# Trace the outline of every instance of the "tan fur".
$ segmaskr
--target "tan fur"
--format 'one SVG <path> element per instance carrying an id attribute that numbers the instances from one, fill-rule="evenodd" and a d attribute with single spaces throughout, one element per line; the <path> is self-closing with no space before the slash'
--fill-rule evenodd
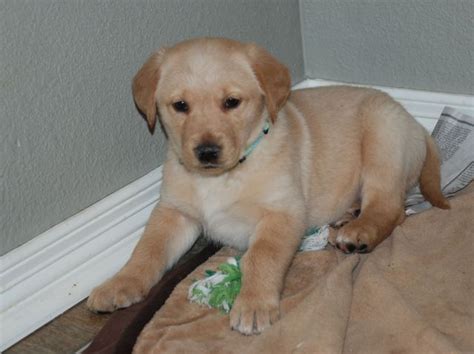
<path id="1" fill-rule="evenodd" d="M 151 55 L 147 61 L 136 75 L 132 84 L 132 91 L 135 102 L 138 108 L 144 115 L 151 133 L 153 133 L 156 125 L 156 106 L 155 91 L 160 76 L 159 71 L 160 66 L 165 50 L 166 49 L 162 49 Z"/>
<path id="2" fill-rule="evenodd" d="M 436 145 L 431 136 L 426 135 L 427 147 L 427 152 L 420 177 L 420 188 L 423 195 L 432 205 L 442 209 L 450 209 L 450 204 L 443 196 L 439 187 L 441 178 L 439 166 L 440 164 Z"/>
<path id="3" fill-rule="evenodd" d="M 109 311 L 139 301 L 159 279 L 166 268 L 171 266 L 193 243 L 202 231 L 208 238 L 247 251 L 242 259 L 243 287 L 230 315 L 231 327 L 245 334 L 259 333 L 278 318 L 279 297 L 285 274 L 306 227 L 336 222 L 355 201 L 361 201 L 361 214 L 341 227 L 332 239 L 336 246 L 345 252 L 368 252 L 387 237 L 404 218 L 403 206 L 406 190 L 416 184 L 421 175 L 422 191 L 433 204 L 440 206 L 448 205 L 439 189 L 439 164 L 434 146 L 424 130 L 402 107 L 387 95 L 377 90 L 341 86 L 296 91 L 290 94 L 290 81 L 288 70 L 267 52 L 255 45 L 222 39 L 203 38 L 184 42 L 153 55 L 138 73 L 133 82 L 133 91 L 138 108 L 145 113 L 151 130 L 155 125 L 156 105 L 169 139 L 167 160 L 164 165 L 161 198 L 138 245 L 127 265 L 113 278 L 93 291 L 88 301 L 89 308 L 98 311 Z M 207 166 L 196 156 L 196 147 L 203 143 L 219 145 L 220 150 L 217 162 Z M 266 119 L 272 122 L 270 131 L 243 163 L 238 163 L 247 148 L 261 132 Z M 240 104 L 236 109 L 227 109 L 222 105 L 228 97 L 239 98 Z M 184 100 L 190 108 L 185 113 L 175 111 L 173 103 Z"/>

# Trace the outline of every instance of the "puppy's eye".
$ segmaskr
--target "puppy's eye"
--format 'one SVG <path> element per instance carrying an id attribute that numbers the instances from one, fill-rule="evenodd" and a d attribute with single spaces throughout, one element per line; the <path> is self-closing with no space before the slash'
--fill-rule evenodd
<path id="1" fill-rule="evenodd" d="M 185 113 L 189 111 L 189 107 L 187 103 L 184 101 L 177 101 L 172 104 L 173 107 L 176 112 Z"/>
<path id="2" fill-rule="evenodd" d="M 224 108 L 227 110 L 233 109 L 237 108 L 240 104 L 241 103 L 240 99 L 239 99 L 232 97 L 228 97 L 224 102 Z"/>

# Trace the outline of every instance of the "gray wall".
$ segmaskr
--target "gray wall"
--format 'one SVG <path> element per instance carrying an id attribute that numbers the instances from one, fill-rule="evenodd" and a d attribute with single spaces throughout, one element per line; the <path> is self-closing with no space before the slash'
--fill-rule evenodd
<path id="1" fill-rule="evenodd" d="M 308 77 L 355 83 L 361 83 L 435 91 L 472 94 L 474 85 L 474 28 L 473 23 L 474 1 L 469 0 L 300 0 L 303 35 L 303 45 L 305 53 L 305 72 Z"/>
<path id="2" fill-rule="evenodd" d="M 164 156 L 164 139 L 160 134 L 150 137 L 144 122 L 135 111 L 130 92 L 130 80 L 149 54 L 158 47 L 190 37 L 206 35 L 227 37 L 260 43 L 291 67 L 295 82 L 304 78 L 298 0 L 163 0 L 147 1 L 111 0 L 107 1 L 91 0 L 59 1 L 51 0 L 10 0 L 0 2 L 0 154 L 0 255 L 5 253 L 159 166 Z"/>

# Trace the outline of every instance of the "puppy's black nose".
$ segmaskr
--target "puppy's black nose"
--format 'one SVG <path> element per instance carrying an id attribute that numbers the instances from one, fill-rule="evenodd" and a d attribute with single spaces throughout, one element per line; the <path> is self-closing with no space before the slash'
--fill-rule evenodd
<path id="1" fill-rule="evenodd" d="M 221 148 L 219 145 L 206 143 L 207 144 L 201 144 L 197 146 L 194 150 L 196 156 L 201 163 L 215 163 L 218 161 Z"/>

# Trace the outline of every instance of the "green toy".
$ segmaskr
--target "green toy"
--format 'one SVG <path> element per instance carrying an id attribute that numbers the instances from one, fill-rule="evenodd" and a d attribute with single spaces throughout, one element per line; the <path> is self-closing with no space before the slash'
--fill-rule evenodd
<path id="1" fill-rule="evenodd" d="M 241 289 L 241 280 L 242 274 L 240 268 L 240 257 L 235 258 L 233 257 L 227 260 L 227 263 L 223 263 L 218 266 L 219 271 L 205 270 L 206 278 L 194 282 L 189 289 L 188 297 L 191 302 L 195 302 L 209 307 L 216 308 L 227 314 L 231 309 L 234 302 Z"/>
<path id="2" fill-rule="evenodd" d="M 242 273 L 240 267 L 240 257 L 230 257 L 226 263 L 219 264 L 218 271 L 206 270 L 204 279 L 195 281 L 190 287 L 188 293 L 188 299 L 193 302 L 213 308 L 219 309 L 223 313 L 229 313 L 236 298 L 240 292 L 241 286 Z M 302 239 L 299 249 L 299 251 L 314 251 L 324 249 L 328 243 L 329 229 L 329 225 L 321 227 L 315 227 L 308 229 Z"/>

